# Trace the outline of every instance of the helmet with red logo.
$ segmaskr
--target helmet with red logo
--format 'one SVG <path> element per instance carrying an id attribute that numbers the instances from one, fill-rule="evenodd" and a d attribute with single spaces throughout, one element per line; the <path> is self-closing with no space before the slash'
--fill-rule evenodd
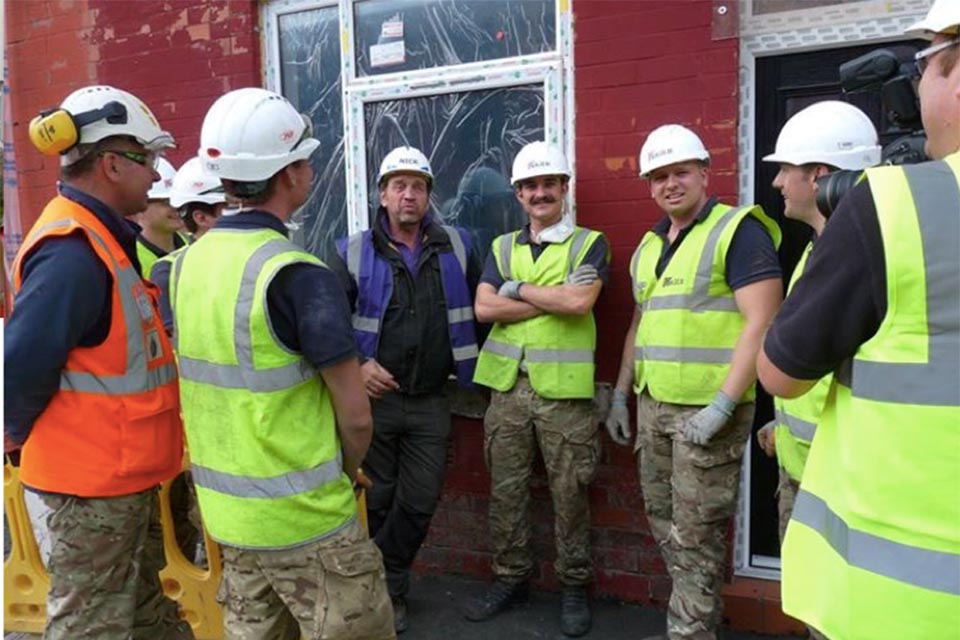
<path id="1" fill-rule="evenodd" d="M 200 158 L 195 157 L 186 162 L 177 172 L 174 178 L 170 195 L 170 205 L 178 209 L 188 203 L 200 203 L 212 205 L 226 202 L 226 198 L 220 180 L 204 171 Z"/>
<path id="2" fill-rule="evenodd" d="M 271 91 L 251 87 L 232 91 L 218 98 L 205 115 L 201 131 L 199 155 L 205 171 L 218 178 L 241 182 L 255 182 L 267 180 L 289 164 L 306 159 L 319 147 L 319 141 L 311 137 L 313 128 L 308 117 L 299 113 L 285 97 Z"/>
<path id="3" fill-rule="evenodd" d="M 159 157 L 156 169 L 160 176 L 160 179 L 154 182 L 148 193 L 148 200 L 166 200 L 170 199 L 171 189 L 173 185 L 174 177 L 177 172 L 171 163 L 163 157 Z"/>

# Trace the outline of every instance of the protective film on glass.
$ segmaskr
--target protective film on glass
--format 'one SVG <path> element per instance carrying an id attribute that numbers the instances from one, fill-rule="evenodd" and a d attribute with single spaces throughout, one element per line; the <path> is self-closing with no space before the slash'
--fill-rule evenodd
<path id="1" fill-rule="evenodd" d="M 308 201 L 294 217 L 301 227 L 292 235 L 295 241 L 316 255 L 324 257 L 336 238 L 346 235 L 347 219 L 344 161 L 340 44 L 337 6 L 333 6 L 281 15 L 278 23 L 281 80 L 282 92 L 297 109 L 309 117 L 313 125 L 314 136 L 320 141 L 320 147 L 311 157 L 315 178 Z"/>
<path id="2" fill-rule="evenodd" d="M 354 22 L 357 76 L 365 76 L 493 60 L 556 50 L 556 0 L 364 0 L 354 5 Z"/>
<path id="3" fill-rule="evenodd" d="M 369 103 L 365 105 L 368 181 L 371 213 L 375 213 L 380 202 L 375 178 L 382 158 L 396 146 L 409 145 L 420 149 L 429 159 L 436 180 L 430 197 L 432 215 L 443 223 L 465 227 L 469 230 L 481 255 L 486 255 L 495 236 L 522 227 L 526 218 L 509 182 L 513 158 L 524 144 L 544 138 L 544 91 L 542 83 Z"/>

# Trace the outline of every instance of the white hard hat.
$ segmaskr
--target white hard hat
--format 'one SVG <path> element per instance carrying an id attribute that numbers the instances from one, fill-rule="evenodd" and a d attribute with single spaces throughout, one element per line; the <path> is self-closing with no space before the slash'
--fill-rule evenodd
<path id="1" fill-rule="evenodd" d="M 205 171 L 218 178 L 242 182 L 256 182 L 267 180 L 289 164 L 306 159 L 319 147 L 319 141 L 311 137 L 312 127 L 309 119 L 298 112 L 288 100 L 279 94 L 263 89 L 250 87 L 232 91 L 218 98 L 207 112 L 202 125 L 199 154 Z"/>
<path id="2" fill-rule="evenodd" d="M 649 134 L 641 148 L 639 160 L 640 177 L 645 177 L 657 169 L 675 163 L 694 160 L 709 163 L 710 156 L 702 141 L 694 132 L 687 128 L 676 124 L 669 124 L 658 127 Z"/>
<path id="3" fill-rule="evenodd" d="M 431 185 L 434 177 L 428 158 L 419 150 L 409 146 L 401 146 L 390 151 L 382 160 L 377 177 L 378 186 L 393 173 L 406 172 L 422 175 Z"/>
<path id="4" fill-rule="evenodd" d="M 174 178 L 169 198 L 171 206 L 178 209 L 188 203 L 200 203 L 212 205 L 226 202 L 224 190 L 219 179 L 205 172 L 200 158 L 196 157 L 186 162 L 177 172 Z"/>
<path id="5" fill-rule="evenodd" d="M 148 107 L 137 97 L 125 91 L 108 86 L 98 85 L 78 89 L 65 98 L 61 105 L 62 109 L 75 116 L 100 110 L 104 111 L 104 116 L 81 126 L 77 144 L 86 145 L 94 143 L 111 136 L 130 136 L 151 152 L 176 146 L 171 134 L 161 129 L 157 120 Z M 61 156 L 61 166 L 69 166 L 84 156 L 85 149 L 75 147 Z"/>
<path id="6" fill-rule="evenodd" d="M 908 27 L 904 33 L 908 36 L 930 39 L 937 33 L 956 34 L 960 31 L 960 0 L 935 0 L 932 6 L 924 19 Z"/>
<path id="7" fill-rule="evenodd" d="M 821 163 L 848 170 L 860 170 L 880 164 L 881 148 L 878 143 L 878 134 L 869 117 L 857 107 L 841 101 L 827 100 L 810 105 L 793 115 L 780 131 L 774 153 L 763 157 L 764 161 L 801 165 L 809 163 Z"/>
<path id="8" fill-rule="evenodd" d="M 563 152 L 560 148 L 542 141 L 537 141 L 526 144 L 518 153 L 514 160 L 512 168 L 511 184 L 515 185 L 520 181 L 537 176 L 560 175 L 570 178 L 569 166 Z"/>
<path id="9" fill-rule="evenodd" d="M 175 176 L 177 171 L 169 161 L 160 156 L 156 169 L 160 176 L 160 179 L 154 182 L 148 193 L 148 200 L 169 200 Z"/>

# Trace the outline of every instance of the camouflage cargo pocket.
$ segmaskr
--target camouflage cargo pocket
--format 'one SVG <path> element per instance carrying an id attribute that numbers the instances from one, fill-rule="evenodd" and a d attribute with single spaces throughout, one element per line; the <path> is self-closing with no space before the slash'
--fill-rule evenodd
<path id="1" fill-rule="evenodd" d="M 386 587 L 385 574 L 381 552 L 371 540 L 365 540 L 350 546 L 320 550 L 318 558 L 323 569 L 322 587 L 323 595 L 317 601 L 318 638 L 378 638 L 392 631 L 392 609 Z"/>

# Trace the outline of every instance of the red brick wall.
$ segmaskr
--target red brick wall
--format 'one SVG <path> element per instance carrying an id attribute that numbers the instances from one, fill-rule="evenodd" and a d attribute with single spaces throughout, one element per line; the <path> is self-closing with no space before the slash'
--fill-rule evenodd
<path id="1" fill-rule="evenodd" d="M 613 246 L 613 279 L 599 301 L 599 379 L 611 383 L 616 375 L 622 341 L 632 310 L 627 269 L 629 258 L 642 233 L 660 217 L 642 181 L 637 178 L 637 152 L 648 131 L 663 123 L 680 122 L 700 132 L 713 156 L 712 191 L 732 203 L 736 194 L 737 40 L 712 41 L 710 0 L 630 1 L 574 0 L 577 128 L 578 208 L 580 223 L 604 231 Z M 172 0 L 148 3 L 107 0 L 80 0 L 59 2 L 6 2 L 11 93 L 23 229 L 27 230 L 53 192 L 57 161 L 34 152 L 26 137 L 26 125 L 39 109 L 57 104 L 73 89 L 96 82 L 118 85 L 140 96 L 181 144 L 170 156 L 178 165 L 195 153 L 202 115 L 217 96 L 233 88 L 260 84 L 260 50 L 256 33 L 257 5 L 253 0 L 229 1 Z M 665 603 L 670 584 L 647 528 L 632 453 L 604 438 L 604 459 L 591 492 L 594 549 L 599 593 L 633 601 Z M 444 497 L 417 567 L 423 572 L 489 575 L 490 551 L 486 516 L 490 481 L 483 462 L 482 426 L 478 420 L 457 419 Z M 535 548 L 541 561 L 537 584 L 548 589 L 558 586 L 551 566 L 554 556 L 549 494 L 541 467 L 534 480 Z"/>
<path id="2" fill-rule="evenodd" d="M 727 202 L 735 202 L 737 190 L 737 39 L 712 41 L 710 0 L 673 0 L 669 2 L 574 0 L 576 129 L 578 222 L 605 232 L 613 248 L 612 279 L 597 306 L 599 331 L 598 378 L 613 383 L 618 369 L 623 338 L 633 310 L 627 264 L 641 236 L 661 216 L 637 172 L 637 153 L 648 132 L 662 124 L 677 122 L 691 127 L 701 135 L 713 156 L 711 190 Z M 597 592 L 625 600 L 664 604 L 669 594 L 669 578 L 647 527 L 634 458 L 627 448 L 615 446 L 604 434 L 604 458 L 597 478 L 590 490 Z M 482 426 L 479 421 L 457 419 L 444 497 L 417 565 L 422 572 L 490 575 L 490 548 L 486 525 L 489 484 L 482 453 Z M 537 585 L 550 589 L 558 586 L 552 565 L 554 554 L 549 494 L 541 467 L 534 478 L 535 547 L 540 563 Z"/>
<path id="3" fill-rule="evenodd" d="M 59 160 L 36 153 L 27 137 L 27 124 L 41 109 L 58 105 L 72 90 L 95 83 L 112 85 L 133 92 L 152 109 L 164 128 L 172 132 L 180 147 L 168 154 L 176 166 L 196 154 L 202 116 L 218 95 L 235 88 L 261 84 L 259 40 L 256 30 L 258 3 L 254 0 L 177 0 L 142 2 L 107 0 L 64 0 L 59 2 L 21 1 L 5 3 L 10 94 L 19 185 L 21 228 L 25 234 L 53 193 Z"/>

